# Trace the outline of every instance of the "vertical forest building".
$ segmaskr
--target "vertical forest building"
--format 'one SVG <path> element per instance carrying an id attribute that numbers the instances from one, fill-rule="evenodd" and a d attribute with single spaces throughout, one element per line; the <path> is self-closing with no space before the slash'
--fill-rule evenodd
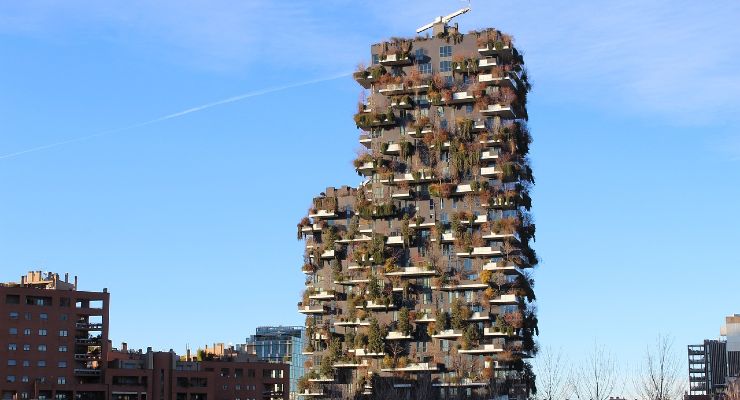
<path id="1" fill-rule="evenodd" d="M 534 375 L 527 360 L 536 354 L 537 323 L 531 270 L 538 262 L 530 243 L 535 233 L 529 193 L 534 181 L 527 156 L 531 139 L 527 126 L 526 99 L 530 88 L 522 58 L 510 36 L 493 29 L 464 33 L 438 19 L 431 34 L 408 39 L 396 38 L 371 46 L 371 64 L 353 75 L 366 94 L 354 117 L 364 150 L 353 163 L 363 182 L 357 187 L 329 187 L 314 199 L 307 216 L 298 223 L 298 238 L 305 240 L 304 271 L 307 285 L 298 309 L 306 316 L 305 373 L 298 383 L 303 398 L 356 398 L 443 399 L 447 398 L 526 399 L 534 390 Z"/>

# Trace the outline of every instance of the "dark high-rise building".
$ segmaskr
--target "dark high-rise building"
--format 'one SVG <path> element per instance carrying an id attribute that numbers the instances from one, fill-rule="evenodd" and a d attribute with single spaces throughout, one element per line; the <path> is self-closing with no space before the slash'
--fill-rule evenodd
<path id="1" fill-rule="evenodd" d="M 699 345 L 688 345 L 688 352 L 689 374 L 689 395 L 694 396 L 707 396 L 714 397 L 723 391 L 725 386 L 725 378 L 727 374 L 726 342 L 717 340 L 705 340 L 703 344 Z"/>
<path id="2" fill-rule="evenodd" d="M 291 398 L 297 397 L 297 381 L 304 373 L 304 364 L 306 356 L 302 354 L 303 350 L 305 328 L 302 326 L 265 326 L 256 328 L 256 333 L 248 338 L 245 345 L 247 353 L 254 354 L 262 361 L 275 362 L 284 362 L 290 364 L 290 386 Z"/>
<path id="3" fill-rule="evenodd" d="M 397 38 L 370 46 L 371 65 L 356 72 L 354 78 L 367 92 L 354 118 L 365 150 L 353 163 L 363 180 L 359 187 L 330 187 L 313 199 L 313 206 L 298 226 L 298 236 L 306 242 L 303 272 L 308 276 L 299 311 L 306 315 L 307 372 L 298 384 L 305 397 L 350 398 L 363 395 L 378 398 L 446 398 L 527 399 L 535 381 L 527 359 L 534 354 L 537 319 L 531 306 L 534 296 L 529 269 L 538 262 L 530 243 L 535 230 L 530 214 L 529 191 L 534 181 L 527 157 L 531 138 L 527 126 L 526 100 L 529 87 L 523 61 L 510 36 L 492 28 L 463 34 L 444 17 L 430 25 L 434 33 L 407 39 Z"/>

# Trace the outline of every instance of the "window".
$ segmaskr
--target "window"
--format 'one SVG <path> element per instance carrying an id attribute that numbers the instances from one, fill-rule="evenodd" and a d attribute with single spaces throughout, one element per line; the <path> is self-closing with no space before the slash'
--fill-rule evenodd
<path id="1" fill-rule="evenodd" d="M 60 316 L 60 320 L 65 321 L 69 318 L 68 317 L 67 314 L 61 314 Z"/>
<path id="2" fill-rule="evenodd" d="M 372 54 L 372 64 L 375 65 L 379 64 L 379 55 L 377 54 Z"/>
<path id="3" fill-rule="evenodd" d="M 6 382 L 10 383 L 14 383 L 16 381 L 16 377 L 13 375 L 10 375 L 6 376 Z"/>
<path id="4" fill-rule="evenodd" d="M 25 314 L 24 312 L 24 319 L 27 320 L 31 320 L 32 318 L 32 314 L 30 312 L 26 312 Z"/>
<path id="5" fill-rule="evenodd" d="M 67 352 L 68 350 L 66 345 L 61 345 L 58 347 L 58 351 L 61 352 Z"/>
<path id="6" fill-rule="evenodd" d="M 62 337 L 67 337 L 68 335 L 68 331 L 66 330 L 60 330 L 59 332 L 59 336 Z"/>
<path id="7" fill-rule="evenodd" d="M 7 365 L 10 366 L 16 366 L 17 364 L 16 360 L 12 359 L 8 359 L 7 361 Z"/>
<path id="8" fill-rule="evenodd" d="M 46 361 L 44 360 L 40 360 L 37 362 L 37 366 L 40 367 L 46 367 Z"/>
<path id="9" fill-rule="evenodd" d="M 67 362 L 65 361 L 59 361 L 58 364 L 58 368 L 66 368 L 67 366 Z"/>
<path id="10" fill-rule="evenodd" d="M 471 114 L 473 111 L 473 105 L 469 104 L 467 105 L 466 106 L 466 112 L 467 114 Z"/>
<path id="11" fill-rule="evenodd" d="M 9 343 L 8 345 L 8 349 L 9 351 L 13 351 L 17 350 L 17 344 L 13 343 Z"/>
<path id="12" fill-rule="evenodd" d="M 48 320 L 48 314 L 46 313 L 41 313 L 40 315 L 40 319 L 43 320 Z"/>
<path id="13" fill-rule="evenodd" d="M 31 329 L 27 328 L 25 329 L 24 330 L 24 334 L 25 336 L 29 336 L 31 333 Z"/>
<path id="14" fill-rule="evenodd" d="M 64 377 L 58 377 L 57 380 L 57 384 L 62 385 L 66 384 L 66 378 Z"/>
<path id="15" fill-rule="evenodd" d="M 415 60 L 420 60 L 424 59 L 425 55 L 425 50 L 420 48 L 419 48 L 415 50 L 414 55 Z"/>
<path id="16" fill-rule="evenodd" d="M 40 336 L 47 336 L 47 330 L 45 329 L 39 329 L 38 334 Z"/>
<path id="17" fill-rule="evenodd" d="M 28 383 L 30 380 L 31 379 L 27 376 L 22 376 L 21 381 L 24 383 Z"/>
<path id="18" fill-rule="evenodd" d="M 17 312 L 10 312 L 9 314 L 9 318 L 12 320 L 17 320 L 19 317 L 19 313 Z"/>
<path id="19" fill-rule="evenodd" d="M 30 361 L 26 360 L 25 360 L 23 361 L 22 362 L 22 366 L 25 367 L 30 367 Z"/>
<path id="20" fill-rule="evenodd" d="M 24 344 L 23 347 L 23 351 L 30 351 L 30 344 Z"/>
<path id="21" fill-rule="evenodd" d="M 418 64 L 418 71 L 422 74 L 431 74 L 432 72 L 432 67 L 431 63 L 427 62 L 423 63 Z"/>
<path id="22" fill-rule="evenodd" d="M 40 344 L 39 346 L 38 344 L 37 350 L 41 352 L 45 352 L 47 350 L 47 346 L 44 344 Z"/>
<path id="23" fill-rule="evenodd" d="M 29 393 L 27 392 L 22 392 L 21 395 L 21 399 L 29 399 Z"/>
<path id="24" fill-rule="evenodd" d="M 452 46 L 446 45 L 448 46 L 441 46 L 440 49 L 440 57 L 451 57 L 452 55 Z"/>
<path id="25" fill-rule="evenodd" d="M 440 61 L 440 72 L 450 72 L 451 70 L 451 61 L 447 60 L 443 60 L 445 61 Z"/>
<path id="26" fill-rule="evenodd" d="M 5 303 L 8 304 L 20 304 L 20 295 L 6 295 L 6 298 Z"/>

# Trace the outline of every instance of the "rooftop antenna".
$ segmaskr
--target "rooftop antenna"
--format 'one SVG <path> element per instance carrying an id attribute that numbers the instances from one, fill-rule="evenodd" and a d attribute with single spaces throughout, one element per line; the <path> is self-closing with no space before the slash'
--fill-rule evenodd
<path id="1" fill-rule="evenodd" d="M 447 24 L 451 20 L 456 17 L 471 11 L 470 2 L 468 0 L 468 7 L 463 8 L 452 13 L 446 16 L 440 16 L 435 18 L 434 21 L 417 29 L 415 32 L 420 33 L 431 28 L 438 23 L 442 23 Z"/>

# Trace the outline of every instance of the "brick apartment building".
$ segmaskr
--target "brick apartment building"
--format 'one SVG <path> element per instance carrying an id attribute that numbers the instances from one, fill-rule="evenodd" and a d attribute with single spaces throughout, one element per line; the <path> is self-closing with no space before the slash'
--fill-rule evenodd
<path id="1" fill-rule="evenodd" d="M 77 291 L 77 277 L 71 283 L 67 274 L 62 281 L 58 274 L 31 271 L 18 282 L 0 284 L 0 393 L 2 400 L 20 399 L 91 400 L 113 399 L 118 400 L 225 400 L 288 399 L 289 365 L 278 363 L 258 362 L 255 357 L 244 354 L 230 354 L 220 357 L 210 356 L 200 362 L 187 357 L 182 361 L 174 352 L 130 351 L 124 346 L 120 350 L 112 348 L 108 336 L 110 295 L 105 288 L 102 292 Z"/>

